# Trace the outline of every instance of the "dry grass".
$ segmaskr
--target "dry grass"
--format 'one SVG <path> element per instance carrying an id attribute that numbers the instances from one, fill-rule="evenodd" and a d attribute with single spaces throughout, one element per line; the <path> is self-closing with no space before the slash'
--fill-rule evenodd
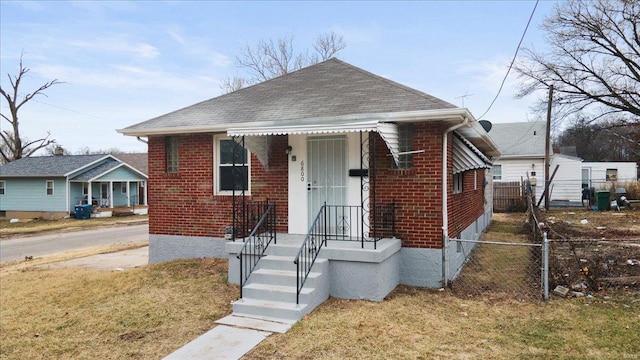
<path id="1" fill-rule="evenodd" d="M 502 298 L 482 297 L 460 298 L 447 291 L 438 291 L 400 286 L 382 302 L 355 301 L 330 299 L 285 334 L 273 334 L 246 355 L 245 359 L 327 359 L 331 358 L 358 359 L 362 358 L 457 359 L 480 358 L 505 359 L 612 359 L 640 357 L 640 293 L 627 291 L 625 297 L 553 299 L 549 302 L 528 302 Z M 214 321 L 232 312 L 230 302 L 238 296 L 238 287 L 227 284 L 227 261 L 206 259 L 152 265 L 123 272 L 65 269 L 38 270 L 33 268 L 5 274 L 0 279 L 0 359 L 160 359 L 215 326 Z M 507 214 L 499 214 L 492 228 L 494 232 L 518 236 L 521 219 L 513 219 Z"/>
<path id="2" fill-rule="evenodd" d="M 618 359 L 628 356 L 640 356 L 640 310 L 637 302 L 632 305 L 612 302 L 577 300 L 563 300 L 540 303 L 509 301 L 493 302 L 481 299 L 460 299 L 448 293 L 400 286 L 382 303 L 331 299 L 286 333 L 272 335 L 247 355 L 245 359 L 388 359 L 395 358 L 418 359 L 471 359 L 480 358 L 503 359 L 567 359 L 571 358 Z"/>
<path id="3" fill-rule="evenodd" d="M 48 220 L 36 219 L 12 223 L 8 220 L 0 220 L 0 239 L 6 239 L 13 236 L 20 235 L 32 235 L 30 234 L 52 231 L 84 229 L 93 227 L 108 226 L 120 223 L 134 221 L 145 221 L 148 219 L 147 215 L 135 215 L 137 216 L 98 218 L 93 218 L 85 220 L 72 219 Z"/>
<path id="4" fill-rule="evenodd" d="M 227 261 L 206 259 L 165 263 L 119 272 L 74 269 L 32 270 L 2 276 L 0 287 L 0 358 L 8 359 L 160 359 L 213 327 L 215 321 L 231 312 L 230 301 L 238 296 L 238 288 L 227 284 Z"/>

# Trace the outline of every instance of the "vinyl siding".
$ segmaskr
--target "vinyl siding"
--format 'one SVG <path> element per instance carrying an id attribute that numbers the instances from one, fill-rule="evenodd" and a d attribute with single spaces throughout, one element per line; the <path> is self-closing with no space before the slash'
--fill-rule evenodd
<path id="1" fill-rule="evenodd" d="M 124 167 L 119 168 L 114 170 L 95 180 L 96 181 L 145 181 L 144 177 L 139 174 L 132 171 Z"/>
<path id="2" fill-rule="evenodd" d="M 550 200 L 556 200 L 581 201 L 582 197 L 581 175 L 582 163 L 581 159 L 573 157 L 562 156 L 556 153 L 552 158 L 550 170 L 550 177 L 557 165 L 559 165 L 558 169 L 552 183 L 550 195 Z"/>
<path id="3" fill-rule="evenodd" d="M 636 163 L 630 162 L 582 162 L 582 168 L 591 168 L 591 187 L 599 188 L 605 185 L 606 181 L 606 169 L 617 169 L 617 180 L 618 184 L 622 184 L 626 182 L 637 181 L 637 167 Z"/>
<path id="4" fill-rule="evenodd" d="M 537 183 L 535 191 L 536 196 L 541 196 L 544 190 L 544 158 L 530 158 L 528 159 L 508 159 L 495 161 L 494 165 L 502 165 L 502 176 L 501 180 L 494 180 L 494 182 L 505 182 L 527 180 L 527 174 L 531 180 L 533 170 L 536 174 L 536 183 Z M 531 167 L 533 163 L 535 166 Z"/>
<path id="5" fill-rule="evenodd" d="M 0 210 L 11 211 L 67 211 L 66 194 L 66 179 L 61 177 L 52 177 L 50 178 L 5 178 L 6 184 L 5 195 L 0 195 Z M 50 196 L 46 195 L 46 180 L 54 180 L 54 194 Z"/>

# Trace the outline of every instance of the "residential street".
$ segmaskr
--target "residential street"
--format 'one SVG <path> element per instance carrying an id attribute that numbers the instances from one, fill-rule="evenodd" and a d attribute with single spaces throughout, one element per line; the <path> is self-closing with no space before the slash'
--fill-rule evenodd
<path id="1" fill-rule="evenodd" d="M 96 246 L 116 244 L 136 243 L 148 241 L 148 224 L 143 225 L 137 225 L 106 227 L 95 229 L 70 232 L 66 231 L 26 237 L 17 237 L 13 239 L 5 240 L 0 241 L 0 262 L 24 259 L 25 256 L 37 256 Z"/>

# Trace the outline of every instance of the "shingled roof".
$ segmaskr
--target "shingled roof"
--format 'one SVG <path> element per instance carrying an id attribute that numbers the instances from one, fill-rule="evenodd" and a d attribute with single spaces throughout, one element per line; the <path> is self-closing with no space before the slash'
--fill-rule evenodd
<path id="1" fill-rule="evenodd" d="M 501 154 L 501 158 L 545 157 L 545 139 L 546 123 L 538 121 L 536 122 L 501 123 L 494 123 L 489 134 L 497 146 Z"/>
<path id="2" fill-rule="evenodd" d="M 101 159 L 110 156 L 103 154 L 96 155 L 71 155 L 49 156 L 28 157 L 19 159 L 9 163 L 0 166 L 0 176 L 5 177 L 14 176 L 34 176 L 38 177 L 51 176 L 66 176 L 69 174 Z"/>
<path id="3" fill-rule="evenodd" d="M 310 119 L 362 114 L 386 113 L 457 108 L 454 105 L 432 96 L 376 75 L 334 58 L 270 80 L 187 107 L 131 126 L 118 131 L 132 135 L 164 129 L 196 127 L 200 128 L 256 122 Z"/>

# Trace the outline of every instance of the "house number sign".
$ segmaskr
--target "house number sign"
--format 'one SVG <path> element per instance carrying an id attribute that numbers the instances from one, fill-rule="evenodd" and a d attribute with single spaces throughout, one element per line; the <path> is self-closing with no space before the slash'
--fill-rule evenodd
<path id="1" fill-rule="evenodd" d="M 300 181 L 304 182 L 305 178 L 304 165 L 304 161 L 301 161 L 300 164 L 301 168 L 300 166 L 300 172 L 301 176 Z"/>

